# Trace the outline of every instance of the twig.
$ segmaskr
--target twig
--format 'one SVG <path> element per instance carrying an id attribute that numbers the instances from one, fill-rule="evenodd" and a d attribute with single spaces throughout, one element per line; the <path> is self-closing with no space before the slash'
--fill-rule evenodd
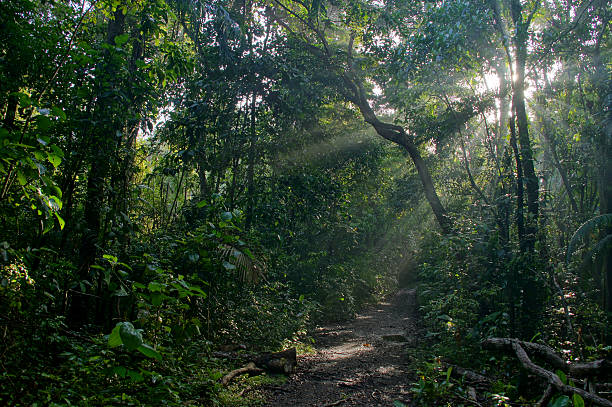
<path id="1" fill-rule="evenodd" d="M 319 407 L 330 407 L 339 405 L 352 399 L 353 398 L 343 398 L 345 399 L 340 399 L 336 401 L 331 403 L 325 404 Z"/>
<path id="2" fill-rule="evenodd" d="M 455 393 L 454 396 L 459 398 L 464 401 L 471 403 L 479 407 L 483 407 L 483 405 L 472 399 L 467 398 Z"/>

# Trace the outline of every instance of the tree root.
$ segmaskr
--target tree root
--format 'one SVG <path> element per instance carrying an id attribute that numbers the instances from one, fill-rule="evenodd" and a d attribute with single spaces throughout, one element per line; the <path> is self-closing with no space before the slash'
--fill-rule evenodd
<path id="1" fill-rule="evenodd" d="M 244 367 L 237 369 L 233 370 L 224 376 L 220 381 L 221 384 L 225 386 L 230 382 L 236 377 L 245 374 L 253 375 L 257 375 L 261 374 L 266 370 L 256 367 L 255 363 L 251 362 Z"/>
<path id="2" fill-rule="evenodd" d="M 549 363 L 554 367 L 575 376 L 595 376 L 601 374 L 607 374 L 606 370 L 609 362 L 602 360 L 588 363 L 570 364 L 565 361 L 550 348 L 544 345 L 521 341 L 516 339 L 506 338 L 490 338 L 482 342 L 483 348 L 492 349 L 513 350 L 523 367 L 528 371 L 546 380 L 550 384 L 543 396 L 538 403 L 538 407 L 546 404 L 552 395 L 553 389 L 563 394 L 568 395 L 578 394 L 586 401 L 590 401 L 598 405 L 606 407 L 612 407 L 612 402 L 588 391 L 564 384 L 556 374 L 533 363 L 529 357 L 525 349 L 538 356 Z"/>

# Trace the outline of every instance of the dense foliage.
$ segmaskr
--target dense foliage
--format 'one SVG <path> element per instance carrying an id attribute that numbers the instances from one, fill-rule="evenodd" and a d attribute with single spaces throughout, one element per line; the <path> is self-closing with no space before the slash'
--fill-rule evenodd
<path id="1" fill-rule="evenodd" d="M 0 363 L 0 400 L 7 405 L 241 404 L 217 383 L 228 362 L 212 352 L 226 345 L 245 344 L 250 351 L 276 350 L 297 343 L 308 344 L 308 331 L 320 321 L 344 319 L 400 286 L 417 286 L 425 339 L 414 399 L 424 404 L 464 396 L 433 361 L 442 357 L 478 371 L 495 372 L 499 385 L 487 396 L 492 406 L 538 399 L 516 361 L 480 350 L 480 340 L 493 336 L 515 337 L 551 345 L 575 362 L 610 356 L 612 311 L 612 101 L 610 26 L 612 9 L 607 1 L 465 0 L 450 1 L 282 0 L 263 1 L 119 0 L 73 1 L 11 0 L 0 3 Z"/>

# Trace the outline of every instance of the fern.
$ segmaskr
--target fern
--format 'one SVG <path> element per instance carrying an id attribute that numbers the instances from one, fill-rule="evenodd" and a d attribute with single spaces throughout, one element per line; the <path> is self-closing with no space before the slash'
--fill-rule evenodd
<path id="1" fill-rule="evenodd" d="M 579 227 L 573 235 L 568 245 L 566 257 L 566 263 L 569 263 L 572 255 L 580 242 L 584 240 L 584 238 L 590 235 L 594 230 L 612 225 L 612 214 L 608 213 L 597 216 L 588 220 Z M 601 239 L 597 244 L 591 253 L 596 254 L 609 245 L 612 241 L 611 234 L 609 234 Z"/>

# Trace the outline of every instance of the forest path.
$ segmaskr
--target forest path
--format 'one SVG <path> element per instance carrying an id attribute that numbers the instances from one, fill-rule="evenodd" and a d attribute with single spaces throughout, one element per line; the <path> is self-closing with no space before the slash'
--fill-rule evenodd
<path id="1" fill-rule="evenodd" d="M 410 371 L 405 350 L 416 342 L 416 319 L 415 290 L 401 290 L 390 302 L 380 303 L 368 309 L 347 323 L 318 328 L 315 335 L 317 351 L 313 354 L 298 357 L 298 365 L 296 371 L 282 387 L 270 389 L 267 406 L 314 406 L 318 407 L 345 406 L 393 406 L 394 400 L 410 405 L 410 384 L 414 373 Z"/>

